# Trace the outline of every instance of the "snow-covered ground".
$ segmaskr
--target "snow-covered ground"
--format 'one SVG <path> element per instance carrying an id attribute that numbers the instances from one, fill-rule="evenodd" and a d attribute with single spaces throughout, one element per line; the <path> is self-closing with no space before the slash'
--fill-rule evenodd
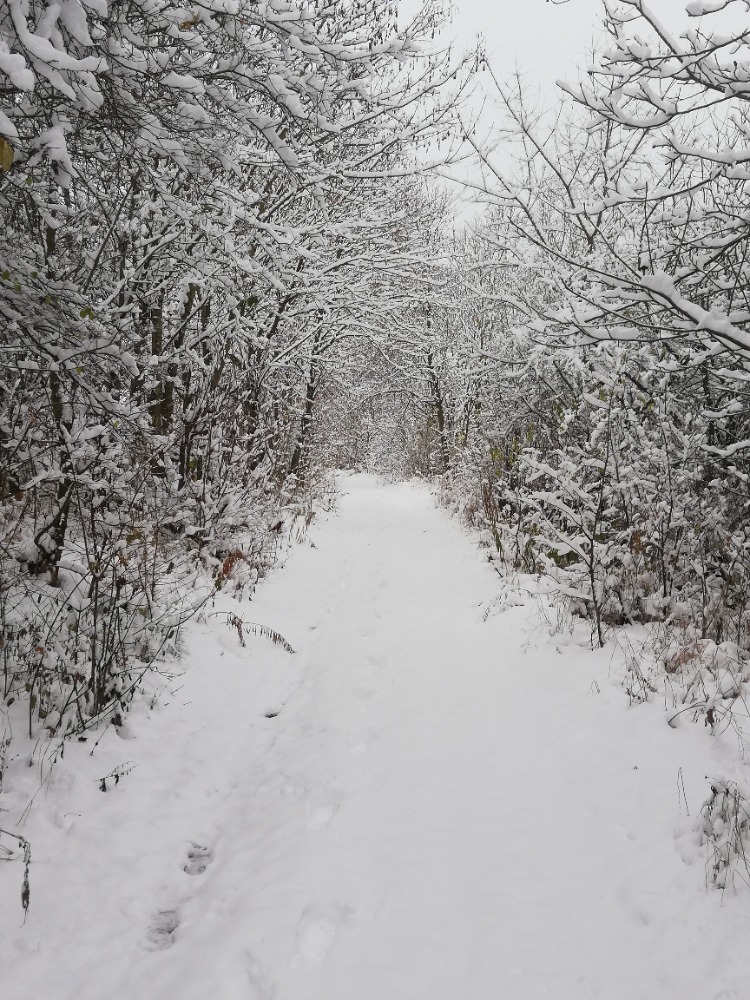
<path id="1" fill-rule="evenodd" d="M 590 652 L 586 627 L 554 632 L 533 601 L 486 615 L 502 583 L 470 538 L 419 485 L 387 485 L 363 476 L 341 478 L 339 511 L 319 518 L 307 538 L 243 606 L 224 596 L 185 632 L 186 657 L 132 713 L 123 729 L 71 745 L 40 788 L 43 765 L 10 764 L 0 805 L 0 828 L 20 830 L 32 842 L 31 908 L 21 927 L 20 864 L 0 864 L 0 995 L 8 1000 L 493 1000 L 738 999 L 750 996 L 746 952 L 750 934 L 750 888 L 722 893 L 706 886 L 706 856 L 692 827 L 708 789 L 707 775 L 738 767 L 728 746 L 694 725 L 671 730 L 658 703 L 632 708 L 612 679 L 612 649 Z M 294 656 L 258 637 L 242 645 L 225 612 L 278 629 L 296 650 Z M 100 780 L 118 768 L 123 777 L 103 794 Z M 37 796 L 23 826 L 18 819 L 34 789 Z"/>

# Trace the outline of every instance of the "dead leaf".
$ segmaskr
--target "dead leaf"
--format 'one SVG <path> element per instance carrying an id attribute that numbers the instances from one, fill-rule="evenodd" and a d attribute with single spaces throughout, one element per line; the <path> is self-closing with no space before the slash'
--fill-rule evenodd
<path id="1" fill-rule="evenodd" d="M 4 172 L 8 172 L 13 164 L 15 155 L 12 146 L 4 139 L 0 137 L 0 167 Z"/>

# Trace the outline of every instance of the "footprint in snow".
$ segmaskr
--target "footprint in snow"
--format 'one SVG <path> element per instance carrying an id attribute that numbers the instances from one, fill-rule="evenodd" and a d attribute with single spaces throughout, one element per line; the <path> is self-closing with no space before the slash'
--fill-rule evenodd
<path id="1" fill-rule="evenodd" d="M 303 911 L 298 925 L 296 937 L 296 951 L 291 967 L 297 971 L 309 971 L 319 968 L 325 960 L 337 937 L 340 919 L 340 915 L 335 908 L 310 905 Z"/>
<path id="2" fill-rule="evenodd" d="M 675 845 L 684 863 L 689 866 L 705 858 L 705 832 L 700 818 L 681 820 L 675 827 L 674 833 Z"/>
<path id="3" fill-rule="evenodd" d="M 211 850 L 206 846 L 195 843 L 192 843 L 187 855 L 187 859 L 183 869 L 187 874 L 192 876 L 203 874 L 213 859 Z"/>
<path id="4" fill-rule="evenodd" d="M 179 926 L 179 913 L 175 910 L 170 909 L 158 912 L 153 919 L 149 928 L 144 946 L 148 950 L 155 951 L 167 949 L 174 944 L 176 932 Z"/>
<path id="5" fill-rule="evenodd" d="M 276 986 L 270 979 L 266 971 L 257 960 L 252 953 L 247 953 L 247 976 L 249 985 L 252 991 L 251 996 L 252 1000 L 274 1000 L 277 996 L 277 990 Z"/>
<path id="6" fill-rule="evenodd" d="M 341 799 L 337 793 L 324 789 L 312 793 L 308 798 L 305 805 L 305 818 L 307 830 L 314 831 L 325 829 L 341 806 Z"/>

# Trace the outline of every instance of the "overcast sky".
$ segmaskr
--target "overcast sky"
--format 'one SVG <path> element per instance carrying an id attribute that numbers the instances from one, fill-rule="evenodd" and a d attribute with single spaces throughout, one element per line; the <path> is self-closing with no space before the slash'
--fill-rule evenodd
<path id="1" fill-rule="evenodd" d="M 518 68 L 523 71 L 529 91 L 538 88 L 539 106 L 551 106 L 561 94 L 554 82 L 562 78 L 574 80 L 588 64 L 594 40 L 603 36 L 601 26 L 603 7 L 601 0 L 568 0 L 564 3 L 556 3 L 551 0 L 454 0 L 455 13 L 447 36 L 455 36 L 463 46 L 471 46 L 479 33 L 483 36 L 490 63 L 498 76 L 503 77 Z M 481 118 L 476 136 L 485 144 L 492 135 L 496 122 L 490 82 L 486 76 L 479 76 L 480 86 L 471 103 Z M 690 21 L 685 12 L 686 0 L 650 0 L 649 7 L 665 24 L 678 35 Z M 450 170 L 455 177 L 467 176 L 479 181 L 479 164 L 470 160 Z M 511 159 L 505 160 L 505 143 L 490 144 L 493 162 L 502 169 L 512 167 Z M 469 218 L 475 213 L 468 195 L 462 196 L 457 211 L 458 218 Z M 420 0 L 400 0 L 401 15 L 406 17 L 420 6 Z"/>
<path id="2" fill-rule="evenodd" d="M 454 0 L 457 12 L 452 27 L 462 42 L 469 42 L 478 32 L 483 34 L 493 67 L 501 74 L 512 71 L 517 63 L 538 81 L 543 90 L 553 90 L 555 79 L 563 77 L 576 78 L 576 67 L 585 66 L 593 39 L 600 31 L 602 8 L 601 0 L 572 0 L 559 4 L 546 0 Z M 683 10 L 688 0 L 650 0 L 650 8 L 672 28 L 679 29 L 689 21 Z"/>
<path id="3" fill-rule="evenodd" d="M 599 0 L 570 0 L 566 4 L 558 5 L 542 0 L 497 0 L 493 3 L 486 0 L 457 0 L 457 14 L 453 24 L 463 42 L 482 32 L 492 66 L 502 74 L 515 68 L 516 64 L 528 71 L 543 85 L 553 86 L 555 79 L 574 71 L 575 66 L 584 62 L 600 17 Z"/>

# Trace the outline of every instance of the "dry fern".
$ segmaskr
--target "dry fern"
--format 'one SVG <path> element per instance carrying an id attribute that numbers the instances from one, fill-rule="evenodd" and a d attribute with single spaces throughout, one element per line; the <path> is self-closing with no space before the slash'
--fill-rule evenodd
<path id="1" fill-rule="evenodd" d="M 248 623 L 243 626 L 246 633 L 262 637 L 267 639 L 275 645 L 279 646 L 289 653 L 294 653 L 295 651 L 289 643 L 281 634 L 267 626 L 255 623 Z"/>
<path id="2" fill-rule="evenodd" d="M 227 612 L 226 617 L 226 624 L 237 631 L 240 643 L 244 648 L 245 644 L 245 635 L 252 635 L 264 638 L 288 652 L 294 654 L 295 650 L 281 634 L 268 626 L 253 622 L 247 623 L 239 616 L 232 612 Z"/>

